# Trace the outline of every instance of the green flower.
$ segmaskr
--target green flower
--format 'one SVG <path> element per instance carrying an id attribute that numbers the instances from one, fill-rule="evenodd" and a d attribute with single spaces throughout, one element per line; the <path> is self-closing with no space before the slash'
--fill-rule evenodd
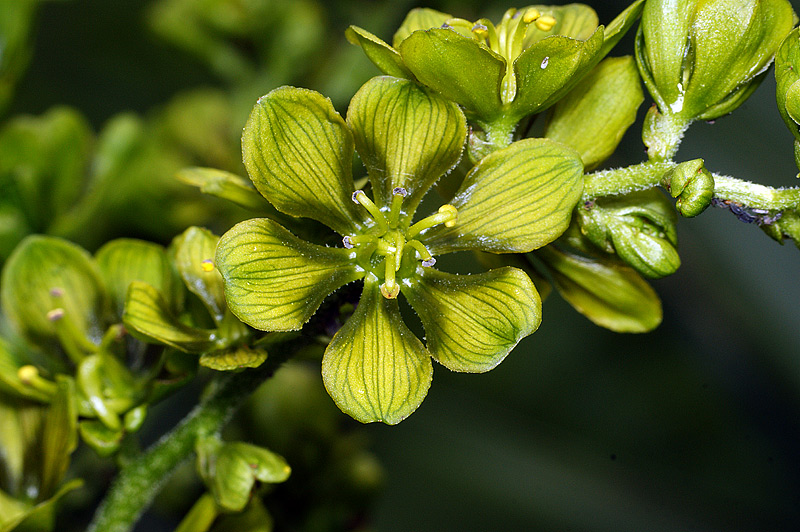
<path id="1" fill-rule="evenodd" d="M 362 47 L 369 58 L 386 74 L 417 80 L 463 106 L 467 114 L 486 134 L 489 141 L 497 145 L 506 145 L 518 120 L 547 108 L 563 96 L 604 57 L 636 20 L 643 2 L 638 0 L 605 29 L 598 25 L 597 15 L 590 7 L 579 4 L 564 6 L 534 6 L 506 11 L 498 25 L 484 18 L 472 22 L 428 9 L 413 9 L 393 38 L 393 48 L 365 30 L 351 25 L 347 32 L 348 40 Z"/>
<path id="2" fill-rule="evenodd" d="M 415 214 L 423 197 L 437 179 L 454 167 L 460 159 L 467 133 L 465 117 L 457 105 L 410 80 L 379 76 L 366 83 L 352 99 L 345 122 L 327 99 L 310 90 L 288 87 L 277 89 L 258 100 L 243 133 L 243 155 L 248 172 L 257 189 L 282 213 L 316 219 L 342 235 L 342 247 L 328 247 L 303 241 L 271 219 L 254 219 L 237 224 L 219 240 L 215 262 L 223 278 L 228 306 L 244 322 L 260 330 L 284 331 L 301 329 L 328 295 L 353 280 L 363 280 L 363 293 L 353 315 L 333 337 L 322 359 L 324 386 L 341 409 L 362 422 L 398 423 L 418 407 L 428 390 L 432 376 L 431 357 L 455 371 L 484 372 L 496 366 L 523 337 L 533 332 L 540 323 L 540 298 L 528 276 L 516 268 L 501 268 L 477 275 L 455 275 L 432 269 L 436 255 L 465 250 L 480 250 L 498 253 L 529 251 L 549 243 L 564 231 L 582 191 L 582 163 L 576 151 L 548 139 L 525 139 L 486 157 L 468 174 L 452 201 L 431 215 L 415 221 Z M 402 293 L 423 322 L 427 344 L 419 340 L 403 322 L 396 297 Z M 355 150 L 367 168 L 372 197 L 354 187 L 351 167 Z"/>

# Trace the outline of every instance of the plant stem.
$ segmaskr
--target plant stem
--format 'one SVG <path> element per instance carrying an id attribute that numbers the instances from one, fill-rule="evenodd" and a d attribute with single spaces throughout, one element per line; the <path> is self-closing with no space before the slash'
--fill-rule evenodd
<path id="1" fill-rule="evenodd" d="M 778 211 L 789 209 L 797 209 L 800 204 L 800 188 L 774 188 L 737 179 L 732 177 L 713 174 L 715 181 L 715 196 L 724 199 L 736 202 L 751 208 Z"/>
<path id="2" fill-rule="evenodd" d="M 139 517 L 150 504 L 171 472 L 194 451 L 196 438 L 217 433 L 230 419 L 239 406 L 287 359 L 290 349 L 273 349 L 265 363 L 257 368 L 226 376 L 219 381 L 215 390 L 188 414 L 174 429 L 165 435 L 136 460 L 132 461 L 121 470 L 96 513 L 88 532 L 127 532 L 131 530 Z M 296 346 L 297 342 L 288 344 Z"/>

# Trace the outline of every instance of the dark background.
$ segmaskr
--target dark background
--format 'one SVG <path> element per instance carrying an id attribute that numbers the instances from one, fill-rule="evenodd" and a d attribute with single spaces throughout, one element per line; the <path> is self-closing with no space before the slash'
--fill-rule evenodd
<path id="1" fill-rule="evenodd" d="M 800 529 L 800 282 L 800 253 L 791 241 L 782 247 L 722 209 L 710 209 L 696 219 L 679 220 L 681 267 L 675 275 L 653 283 L 664 302 L 664 322 L 653 334 L 620 335 L 595 327 L 553 294 L 545 303 L 542 328 L 522 342 L 500 366 L 485 375 L 456 374 L 437 366 L 430 394 L 416 413 L 396 427 L 373 425 L 364 429 L 385 470 L 384 489 L 374 505 L 370 523 L 381 532 L 422 531 L 787 531 Z M 98 129 L 114 113 L 129 110 L 146 113 L 182 89 L 200 85 L 223 86 L 201 62 L 157 39 L 145 24 L 148 2 L 130 0 L 100 1 L 77 0 L 44 3 L 40 12 L 33 59 L 7 115 L 43 112 L 56 103 L 79 107 Z M 781 121 L 774 104 L 774 79 L 771 74 L 750 100 L 731 116 L 690 128 L 677 159 L 703 157 L 710 170 L 774 186 L 799 186 L 792 155 L 792 138 Z M 357 48 L 346 44 L 342 31 L 352 22 L 388 39 L 413 2 L 339 2 L 323 4 L 327 32 L 319 59 L 299 81 L 332 97 L 341 111 L 360 84 L 377 73 Z M 425 5 L 471 19 L 484 15 L 497 20 L 507 5 L 473 2 L 431 2 Z M 608 165 L 623 166 L 645 159 L 637 123 Z M 628 2 L 611 1 L 595 6 L 602 23 L 608 23 Z M 627 37 L 611 55 L 631 54 L 633 40 Z"/>

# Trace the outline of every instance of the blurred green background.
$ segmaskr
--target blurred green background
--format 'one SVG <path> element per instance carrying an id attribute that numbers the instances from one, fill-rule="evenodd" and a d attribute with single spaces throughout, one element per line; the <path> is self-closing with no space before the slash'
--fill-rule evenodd
<path id="1" fill-rule="evenodd" d="M 381 532 L 422 531 L 790 531 L 800 527 L 800 254 L 792 242 L 782 247 L 726 211 L 711 208 L 701 216 L 678 224 L 682 265 L 676 274 L 654 283 L 664 303 L 664 322 L 653 334 L 623 336 L 595 327 L 553 294 L 545 303 L 543 324 L 537 333 L 523 341 L 499 367 L 485 375 L 454 374 L 438 366 L 430 394 L 417 412 L 397 427 L 367 426 L 363 431 L 384 468 L 383 485 L 363 526 Z M 358 48 L 347 44 L 342 33 L 349 23 L 359 25 L 388 40 L 408 10 L 420 4 L 470 19 L 486 15 L 496 20 L 508 6 L 491 1 L 342 1 L 266 2 L 262 18 L 241 20 L 209 9 L 210 21 L 194 18 L 184 4 L 214 6 L 211 1 L 55 0 L 41 3 L 33 28 L 32 55 L 1 120 L 27 113 L 39 115 L 58 104 L 78 108 L 97 132 L 116 113 L 131 111 L 150 120 L 174 120 L 178 130 L 186 118 L 177 111 L 168 119 L 170 104 L 199 88 L 225 99 L 223 162 L 234 170 L 237 135 L 255 98 L 284 83 L 305 86 L 329 95 L 341 112 L 359 85 L 377 73 Z M 710 170 L 774 186 L 798 186 L 790 138 L 774 105 L 774 80 L 771 76 L 737 112 L 712 124 L 697 124 L 689 130 L 678 156 L 681 161 L 703 156 Z M 638 124 L 628 132 L 625 142 L 606 166 L 622 166 L 644 160 Z M 224 219 L 189 210 L 183 219 L 200 221 L 222 231 L 242 213 L 226 213 Z M 153 511 L 137 530 L 171 530 L 177 518 Z M 607 23 L 628 4 L 614 0 L 595 5 L 601 23 Z M 132 235 L 166 241 L 174 235 L 152 233 L 146 224 L 137 226 Z M 629 35 L 611 55 L 631 54 L 633 41 Z M 194 147 L 188 163 L 209 159 L 206 149 Z M 204 209 L 199 192 L 187 190 L 196 195 L 193 209 Z M 123 234 L 127 227 L 118 225 L 107 236 Z"/>

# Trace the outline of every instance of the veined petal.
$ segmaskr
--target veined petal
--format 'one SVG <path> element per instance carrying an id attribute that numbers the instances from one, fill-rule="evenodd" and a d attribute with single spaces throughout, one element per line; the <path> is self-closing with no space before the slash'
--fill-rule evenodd
<path id="1" fill-rule="evenodd" d="M 550 15 L 556 20 L 555 25 L 547 31 L 540 30 L 534 23 L 528 26 L 523 45 L 525 49 L 547 37 L 559 35 L 581 40 L 587 40 L 597 28 L 599 21 L 597 14 L 590 6 L 574 3 L 562 6 L 534 6 L 543 15 Z"/>
<path id="2" fill-rule="evenodd" d="M 413 75 L 405 66 L 399 53 L 382 40 L 373 34 L 359 27 L 351 25 L 344 33 L 348 41 L 361 47 L 365 54 L 384 74 L 401 78 L 413 79 Z"/>
<path id="3" fill-rule="evenodd" d="M 583 186 L 582 174 L 583 166 L 579 154 L 573 149 L 548 139 L 524 139 L 485 157 L 470 171 L 451 203 L 458 211 L 457 223 L 451 227 L 440 225 L 422 233 L 421 240 L 433 255 L 454 251 L 475 249 L 497 253 L 512 252 L 527 252 L 540 247 L 554 240 L 567 228 L 572 210 L 580 198 Z"/>
<path id="4" fill-rule="evenodd" d="M 434 89 L 445 97 L 462 105 L 468 113 L 485 122 L 490 122 L 500 115 L 502 103 L 500 97 L 501 83 L 506 71 L 506 62 L 502 57 L 485 46 L 450 29 L 432 29 L 414 32 L 398 45 L 398 49 L 406 65 L 420 82 Z"/>
<path id="5" fill-rule="evenodd" d="M 504 267 L 480 274 L 468 275 L 454 275 L 427 268 L 422 269 L 422 274 L 416 280 L 402 286 L 402 290 L 421 319 L 425 328 L 428 348 L 437 361 L 451 370 L 466 372 L 485 372 L 498 365 L 522 338 L 534 332 L 541 322 L 541 299 L 529 277 L 520 269 Z"/>
<path id="6" fill-rule="evenodd" d="M 243 132 L 242 145 L 244 162 L 250 177 L 257 189 L 279 210 L 287 214 L 311 218 L 324 223 L 341 234 L 349 234 L 359 225 L 361 218 L 351 199 L 353 191 L 352 170 L 353 143 L 352 135 L 330 101 L 315 91 L 291 87 L 281 87 L 260 98 L 251 113 Z"/>
<path id="7" fill-rule="evenodd" d="M 309 243 L 299 239 L 280 225 L 268 219 L 251 219 L 238 224 L 222 236 L 217 247 L 215 264 L 223 278 L 227 303 L 232 312 L 242 321 L 260 330 L 277 331 L 298 330 L 314 314 L 325 297 L 342 286 L 365 275 L 351 258 L 349 251 L 342 248 L 329 248 Z"/>
<path id="8" fill-rule="evenodd" d="M 509 108 L 509 112 L 519 119 L 547 108 L 563 96 L 583 78 L 601 59 L 600 51 L 603 43 L 603 28 L 599 26 L 588 40 L 584 41 L 561 36 L 554 36 L 538 42 L 523 52 L 514 63 L 517 85 L 516 95 Z"/>
<path id="9" fill-rule="evenodd" d="M 432 379 L 432 364 L 429 353 L 420 341 L 404 324 L 400 315 L 397 300 L 384 298 L 380 293 L 378 280 L 368 278 L 360 301 L 353 315 L 334 337 L 325 352 L 322 363 L 323 381 L 330 395 L 341 410 L 364 423 L 379 421 L 389 424 L 396 424 L 415 411 L 426 395 Z"/>
<path id="10" fill-rule="evenodd" d="M 173 240 L 173 245 L 175 257 L 175 265 L 187 288 L 199 298 L 208 310 L 217 325 L 223 321 L 227 308 L 224 297 L 224 291 L 221 276 L 214 266 L 213 261 L 219 237 L 204 228 L 196 227 L 191 227 Z"/>
<path id="11" fill-rule="evenodd" d="M 367 82 L 354 96 L 348 109 L 347 122 L 354 134 L 356 148 L 368 170 L 377 204 L 383 206 L 391 205 L 392 192 L 395 187 L 405 188 L 409 195 L 403 202 L 405 213 L 412 215 L 421 198 L 438 178 L 452 168 L 459 160 L 467 133 L 466 119 L 456 104 L 409 80 L 387 77 L 376 77 Z"/>
<path id="12" fill-rule="evenodd" d="M 434 10 L 429 8 L 413 8 L 406 16 L 403 22 L 393 36 L 393 45 L 395 48 L 412 33 L 415 31 L 441 27 L 447 20 L 452 18 L 452 15 Z"/>

